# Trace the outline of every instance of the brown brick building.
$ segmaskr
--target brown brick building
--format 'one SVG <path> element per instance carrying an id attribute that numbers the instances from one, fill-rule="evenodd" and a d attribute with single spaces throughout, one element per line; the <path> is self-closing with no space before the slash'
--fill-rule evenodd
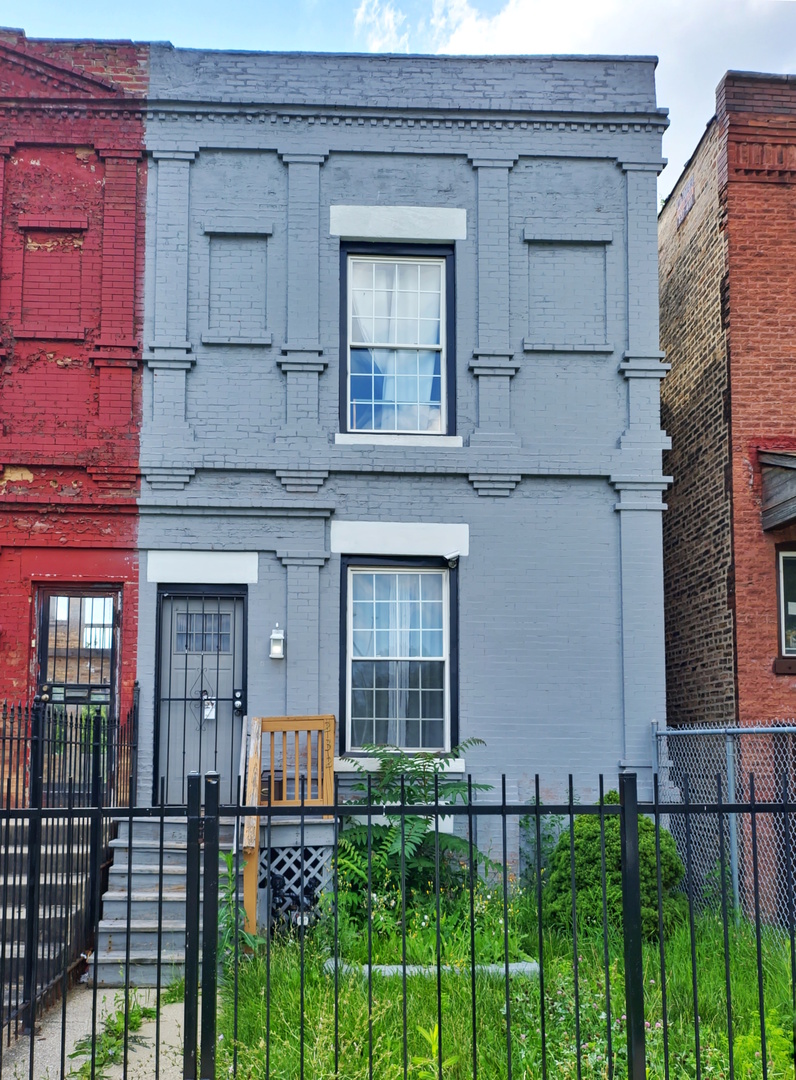
<path id="1" fill-rule="evenodd" d="M 716 113 L 662 211 L 659 221 L 661 336 L 672 369 L 663 386 L 663 424 L 673 439 L 664 470 L 675 478 L 664 519 L 668 701 L 669 724 L 766 723 L 796 716 L 796 77 L 729 72 L 717 90 Z"/>

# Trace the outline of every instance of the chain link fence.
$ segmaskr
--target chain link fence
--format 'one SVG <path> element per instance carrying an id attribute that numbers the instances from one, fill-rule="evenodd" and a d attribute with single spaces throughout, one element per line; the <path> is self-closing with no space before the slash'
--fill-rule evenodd
<path id="1" fill-rule="evenodd" d="M 660 804 L 682 805 L 686 803 L 737 803 L 794 802 L 794 814 L 784 810 L 754 817 L 748 812 L 727 815 L 724 833 L 727 890 L 737 911 L 753 917 L 753 884 L 755 856 L 758 864 L 760 915 L 769 924 L 788 926 L 793 919 L 789 912 L 796 889 L 796 866 L 792 849 L 796 826 L 796 800 L 794 767 L 796 763 L 796 720 L 789 720 L 770 726 L 653 729 L 654 761 Z M 700 905 L 718 911 L 721 903 L 721 859 L 719 818 L 713 815 L 693 820 L 686 835 L 686 815 L 666 815 L 665 823 L 675 837 L 679 852 L 690 873 L 691 889 Z"/>

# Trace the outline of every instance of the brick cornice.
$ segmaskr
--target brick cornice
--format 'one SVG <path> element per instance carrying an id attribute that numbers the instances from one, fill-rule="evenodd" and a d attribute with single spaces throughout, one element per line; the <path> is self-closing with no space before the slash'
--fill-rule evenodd
<path id="1" fill-rule="evenodd" d="M 779 124 L 774 128 L 745 124 L 737 125 L 731 123 L 727 135 L 727 164 L 728 178 L 734 180 L 763 180 L 783 182 L 792 182 L 796 177 L 796 123 L 788 129 Z"/>

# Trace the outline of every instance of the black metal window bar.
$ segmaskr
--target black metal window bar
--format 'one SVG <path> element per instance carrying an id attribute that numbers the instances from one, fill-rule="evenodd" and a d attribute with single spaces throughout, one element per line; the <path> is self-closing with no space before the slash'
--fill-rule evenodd
<path id="1" fill-rule="evenodd" d="M 187 828 L 187 896 L 199 899 L 185 907 L 184 1002 L 179 1002 L 185 1080 L 221 1076 L 389 1078 L 566 1077 L 762 1077 L 793 1076 L 796 954 L 792 857 L 786 865 L 768 865 L 767 837 L 776 820 L 791 834 L 796 808 L 785 776 L 777 800 L 758 801 L 752 777 L 742 801 L 728 802 L 719 779 L 711 801 L 691 802 L 687 789 L 681 806 L 638 801 L 634 775 L 620 776 L 619 801 L 602 792 L 595 804 L 577 803 L 571 781 L 567 798 L 549 806 L 536 801 L 509 802 L 505 781 L 494 799 L 451 804 L 440 801 L 439 777 L 424 803 L 408 802 L 404 785 L 395 803 L 374 803 L 372 786 L 354 809 L 335 789 L 334 804 L 306 813 L 290 808 L 219 803 L 219 775 L 189 777 L 187 805 L 129 806 L 112 816 L 152 822 L 160 871 L 155 935 L 160 956 L 167 933 L 163 866 L 176 818 Z M 238 882 L 245 863 L 240 843 L 221 864 L 224 822 L 242 822 L 259 815 L 264 841 L 267 913 L 256 935 L 244 930 L 244 901 Z M 278 830 L 290 826 L 304 872 L 311 831 L 326 810 L 334 856 L 332 880 L 326 894 L 303 876 L 292 889 L 270 875 Z M 717 830 L 716 908 L 694 880 L 693 834 L 710 820 Z M 126 1070 L 130 1048 L 130 1019 L 141 994 L 129 944 L 116 1009 Z M 75 806 L 38 812 L 5 810 L 0 820 L 3 836 L 14 821 L 59 820 L 67 830 L 113 812 Z M 35 1075 L 41 1042 L 29 1033 L 3 1046 L 0 1076 Z M 163 960 L 150 999 L 154 1007 L 148 1064 L 156 1078 L 163 1070 L 160 1021 L 166 984 L 174 972 Z M 748 841 L 740 907 L 733 908 L 727 861 L 731 820 Z M 775 922 L 761 901 L 761 881 L 772 871 L 782 875 L 788 920 Z M 362 854 L 359 938 L 351 933 L 351 830 Z M 418 820 L 426 822 L 428 894 L 412 899 Z M 461 953 L 451 956 L 451 887 L 466 919 Z M 681 880 L 675 892 L 667 889 L 673 855 L 669 825 L 679 820 Z M 383 844 L 385 816 L 399 841 L 390 855 L 398 872 L 387 890 Z M 96 1049 L 102 1029 L 101 1009 L 94 1007 L 87 1073 L 99 1076 Z M 64 1022 L 53 1025 L 63 1070 L 74 1067 Z M 438 822 L 452 817 L 459 842 L 456 866 Z M 528 845 L 514 881 L 513 835 L 519 822 Z M 426 920 L 425 962 L 415 962 L 416 932 Z M 94 1005 L 99 999 L 97 954 L 89 962 Z M 397 962 L 382 964 L 385 939 L 393 934 Z M 128 861 L 128 923 L 133 920 L 132 865 Z M 592 866 L 581 862 L 585 837 L 590 837 Z M 491 923 L 483 919 L 486 896 L 495 904 Z M 526 956 L 518 961 L 512 951 L 519 933 Z M 6 875 L 3 908 L 14 907 Z M 385 891 L 396 900 L 397 914 L 384 904 Z M 58 1004 L 62 1021 L 70 1008 L 66 998 Z"/>
<path id="2" fill-rule="evenodd" d="M 117 615 L 119 607 L 119 591 L 94 590 L 81 593 L 43 593 L 41 600 L 41 616 L 39 682 L 49 686 L 50 701 L 66 706 L 91 705 L 104 707 L 110 716 L 113 712 L 115 685 Z"/>

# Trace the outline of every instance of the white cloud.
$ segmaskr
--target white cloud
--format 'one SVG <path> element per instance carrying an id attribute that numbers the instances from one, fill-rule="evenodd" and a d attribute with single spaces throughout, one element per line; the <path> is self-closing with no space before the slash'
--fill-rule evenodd
<path id="1" fill-rule="evenodd" d="M 368 50 L 374 52 L 407 52 L 409 48 L 409 31 L 404 13 L 393 5 L 390 0 L 362 0 L 355 14 L 355 31 L 359 34 L 364 32 Z"/>
<path id="2" fill-rule="evenodd" d="M 660 59 L 657 75 L 658 101 L 670 109 L 671 126 L 664 138 L 664 154 L 672 161 L 661 178 L 661 193 L 670 190 L 715 109 L 715 88 L 725 71 L 733 69 L 783 73 L 796 71 L 796 4 L 791 0 L 589 0 L 507 0 L 495 14 L 484 14 L 475 0 L 434 0 L 430 22 L 434 50 L 444 53 L 477 54 L 591 53 L 657 55 Z"/>

